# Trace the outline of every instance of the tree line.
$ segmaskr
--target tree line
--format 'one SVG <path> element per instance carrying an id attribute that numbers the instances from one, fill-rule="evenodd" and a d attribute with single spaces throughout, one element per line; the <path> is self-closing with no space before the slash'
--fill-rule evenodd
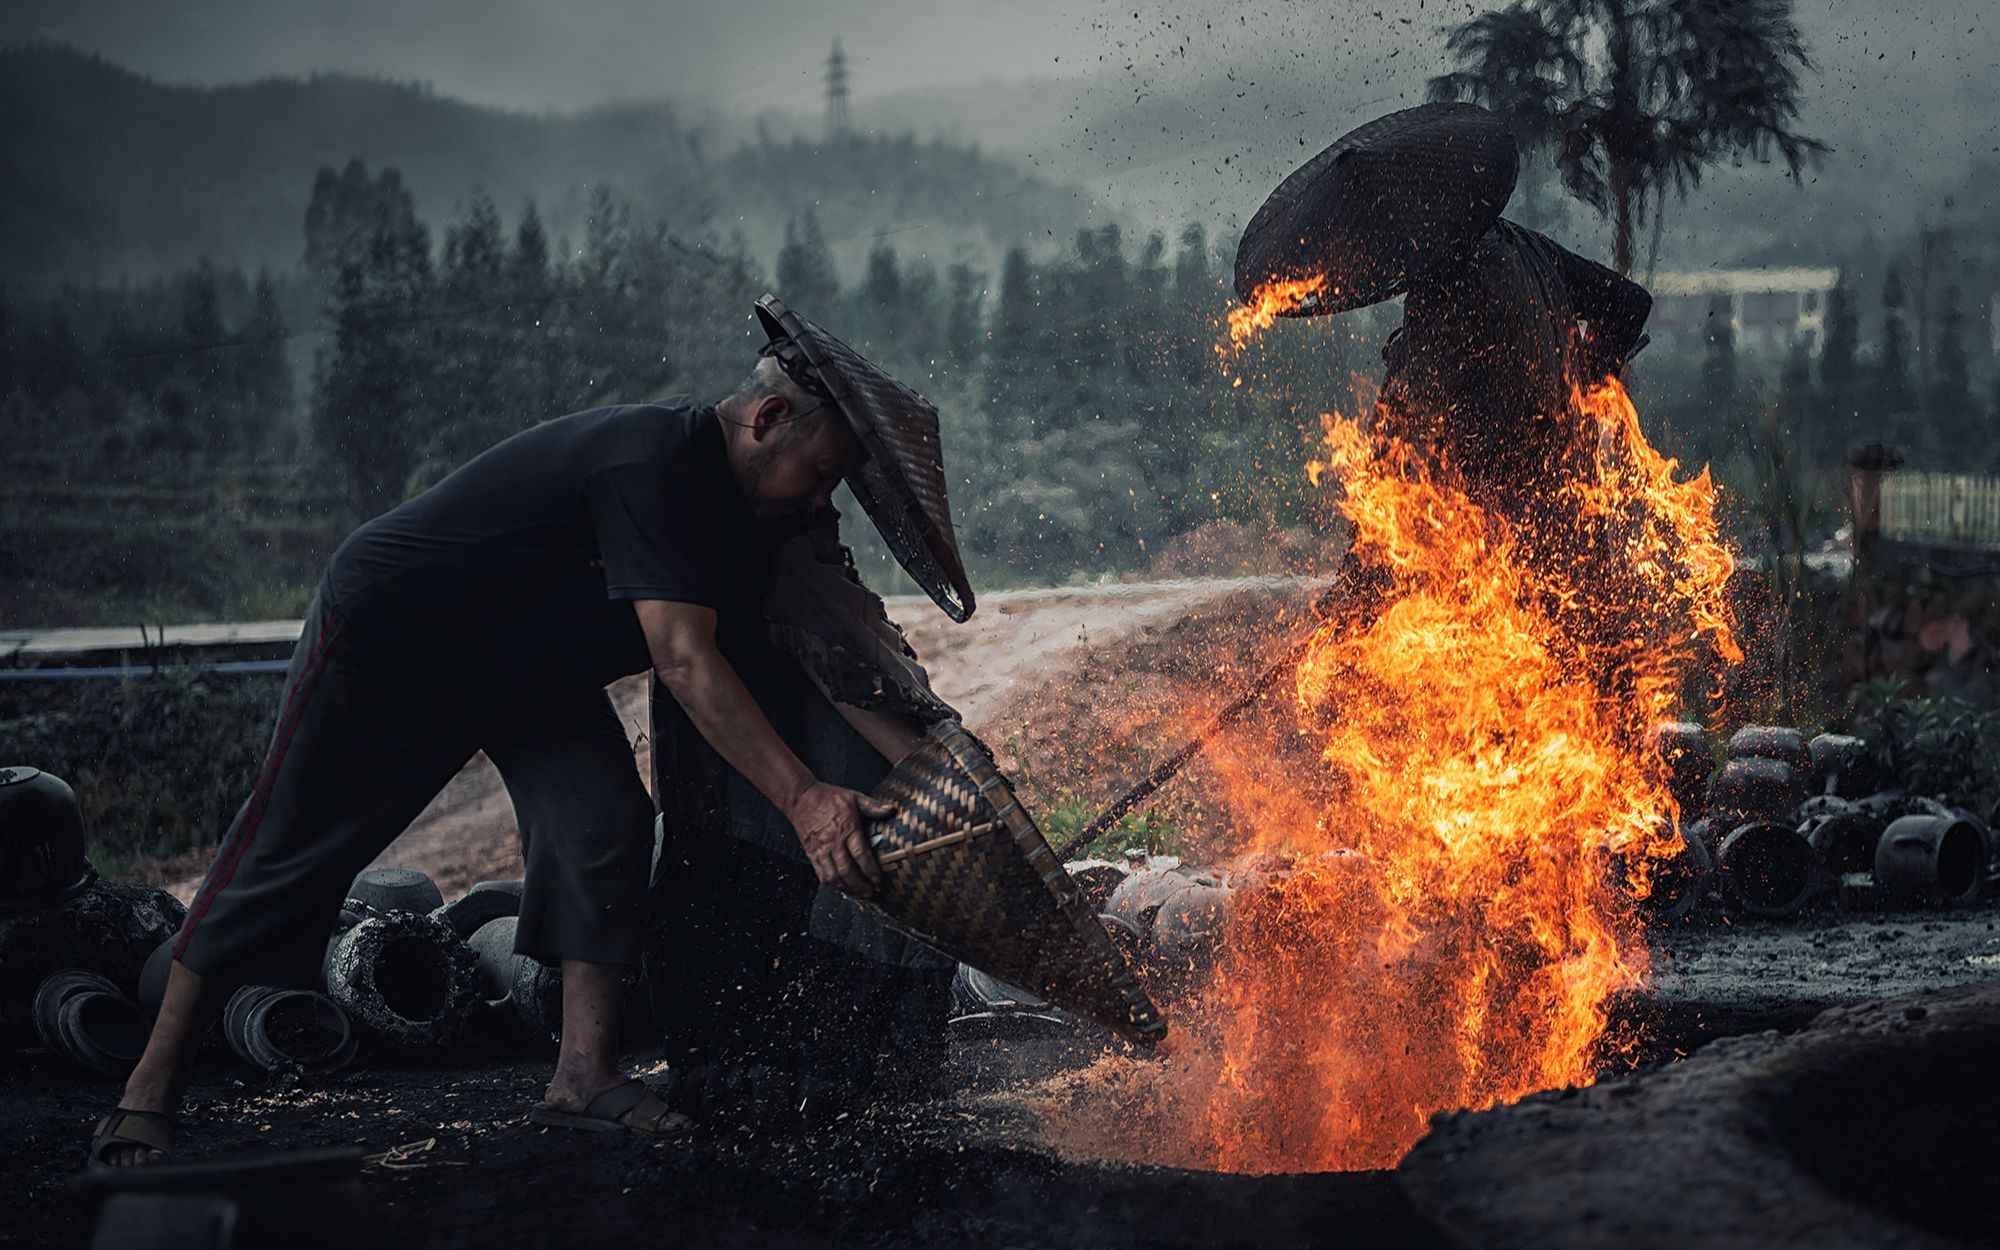
<path id="1" fill-rule="evenodd" d="M 748 308 L 766 288 L 890 368 L 938 404 L 961 535 L 976 577 L 989 584 L 1161 567 L 1161 554 L 1217 526 L 1262 534 L 1324 518 L 1326 501 L 1302 476 L 1323 411 L 1357 406 L 1356 377 L 1373 377 L 1394 308 L 1274 327 L 1239 351 L 1223 347 L 1230 245 L 1196 224 L 1131 240 L 1116 222 L 1081 229 L 1058 251 L 1011 247 L 991 274 L 972 256 L 903 255 L 885 234 L 851 278 L 843 277 L 815 212 L 794 214 L 767 268 L 739 238 L 684 237 L 606 187 L 594 188 L 579 239 L 552 238 L 531 199 L 507 219 L 489 194 L 474 193 L 435 231 L 397 170 L 352 162 L 314 177 L 296 271 L 250 275 L 210 264 L 147 286 L 68 291 L 38 310 L 0 292 L 0 410 L 29 478 L 186 488 L 228 471 L 258 469 L 284 481 L 266 491 L 323 500 L 324 545 L 509 434 L 567 411 L 682 392 L 713 401 L 745 376 L 761 337 Z M 1926 437 L 1941 446 L 1992 428 L 1974 392 L 1961 312 L 1948 296 L 1921 386 L 1893 268 L 1882 291 L 1886 327 L 1879 346 L 1863 345 L 1853 283 L 1844 276 L 1832 294 L 1821 353 L 1795 349 L 1773 390 L 1759 391 L 1738 363 L 1726 315 L 1714 316 L 1699 358 L 1640 358 L 1641 407 L 1689 462 L 1724 461 L 1755 441 L 1758 411 L 1775 415 L 1775 429 L 1831 466 L 1861 437 Z M 895 575 L 864 524 L 848 531 L 885 576 Z"/>
<path id="2" fill-rule="evenodd" d="M 1315 327 L 1312 335 L 1271 334 L 1238 357 L 1218 353 L 1227 259 L 1199 225 L 1129 244 L 1116 223 L 1081 230 L 1061 253 L 1038 258 L 1015 246 L 993 276 L 962 255 L 941 264 L 880 239 L 853 280 L 843 281 L 815 214 L 795 215 L 768 270 L 736 240 L 683 239 L 605 187 L 594 191 L 581 239 L 551 239 L 532 200 L 507 220 L 489 195 L 473 194 L 434 232 L 398 171 L 355 163 L 318 172 L 304 219 L 302 261 L 295 275 L 244 277 L 210 265 L 143 289 L 68 291 L 25 325 L 0 297 L 0 378 L 10 426 L 41 448 L 45 477 L 173 484 L 203 479 L 234 465 L 303 471 L 341 503 L 329 524 L 350 525 L 392 505 L 506 435 L 567 411 L 682 392 L 713 401 L 748 373 L 760 335 L 748 309 L 767 287 L 920 389 L 941 407 L 954 495 L 970 559 L 987 578 L 1039 580 L 1146 566 L 1162 542 L 1212 522 L 1295 526 L 1316 507 L 1299 471 L 1324 409 L 1351 403 L 1352 341 L 1375 324 Z"/>
<path id="3" fill-rule="evenodd" d="M 1654 400 L 1647 412 L 1670 428 L 1677 450 L 1694 463 L 1722 463 L 1753 448 L 1759 438 L 1782 438 L 1794 462 L 1837 473 L 1862 445 L 1879 442 L 1917 463 L 1950 463 L 1971 471 L 2000 471 L 2000 374 L 1996 374 L 1990 403 L 1975 382 L 1974 356 L 1962 289 L 1955 281 L 1945 286 L 1929 324 L 1914 324 L 1902 264 L 1888 264 L 1879 286 L 1879 337 L 1864 339 L 1858 283 L 1845 267 L 1826 294 L 1822 337 L 1796 339 L 1768 380 L 1740 360 L 1726 296 L 1713 299 L 1703 324 L 1698 357 L 1688 359 L 1640 357 L 1640 391 Z"/>

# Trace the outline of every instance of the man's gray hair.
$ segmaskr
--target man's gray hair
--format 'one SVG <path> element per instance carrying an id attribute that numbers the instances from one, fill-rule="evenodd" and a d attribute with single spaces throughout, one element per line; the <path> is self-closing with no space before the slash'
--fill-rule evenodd
<path id="1" fill-rule="evenodd" d="M 777 395 L 788 400 L 794 413 L 803 413 L 813 408 L 818 401 L 792 380 L 774 357 L 765 356 L 759 359 L 751 374 L 738 387 L 735 395 L 752 404 L 768 396 Z"/>

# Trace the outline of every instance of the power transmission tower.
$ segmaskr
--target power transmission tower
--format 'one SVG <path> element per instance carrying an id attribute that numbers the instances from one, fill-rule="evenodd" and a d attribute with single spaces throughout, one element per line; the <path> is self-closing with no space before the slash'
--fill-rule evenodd
<path id="1" fill-rule="evenodd" d="M 836 139 L 845 136 L 849 129 L 849 92 L 847 63 L 837 36 L 833 40 L 825 71 L 825 130 L 827 139 Z"/>

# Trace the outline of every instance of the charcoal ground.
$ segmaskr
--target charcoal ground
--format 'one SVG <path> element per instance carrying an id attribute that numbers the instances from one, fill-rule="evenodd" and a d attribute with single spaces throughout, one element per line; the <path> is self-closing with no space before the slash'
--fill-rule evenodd
<path id="1" fill-rule="evenodd" d="M 1420 1245 L 1425 1238 L 1389 1174 L 1254 1178 L 1063 1164 L 1026 1144 L 999 1144 L 969 1131 L 968 1113 L 948 1103 L 878 1110 L 808 1137 L 784 1139 L 726 1127 L 705 1127 L 687 1140 L 654 1144 L 635 1137 L 535 1128 L 522 1118 L 546 1081 L 546 1061 L 498 1054 L 453 1064 L 365 1068 L 306 1088 L 271 1091 L 245 1068 L 211 1055 L 195 1088 L 184 1133 L 188 1157 L 214 1157 L 280 1148 L 358 1145 L 373 1155 L 397 1153 L 367 1168 L 363 1181 L 380 1244 L 488 1249 L 569 1244 L 581 1234 L 601 1243 L 789 1247 L 1227 1245 L 1253 1226 L 1265 1245 L 1319 1245 L 1326 1230 L 1341 1229 L 1340 1245 Z M 116 1087 L 73 1074 L 45 1055 L 16 1056 L 0 1079 L 0 1172 L 9 1178 L 0 1207 L 0 1245 L 86 1245 L 94 1205 L 66 1188 L 92 1116 L 109 1106 Z"/>
<path id="2" fill-rule="evenodd" d="M 595 1240 L 610 1244 L 671 1236 L 684 1244 L 891 1247 L 967 1244 L 1006 1246 L 1423 1246 L 1432 1238 L 1390 1173 L 1247 1177 L 1062 1162 L 1035 1147 L 1031 1125 L 994 1124 L 990 1101 L 975 1112 L 965 1098 L 873 1111 L 803 1139 L 706 1124 L 690 1139 L 667 1143 L 531 1127 L 522 1117 L 546 1080 L 547 1060 L 490 1048 L 431 1062 L 372 1062 L 320 1083 L 278 1090 L 218 1049 L 204 1053 L 183 1137 L 186 1158 L 214 1158 L 255 1151 L 355 1145 L 378 1157 L 363 1178 L 380 1244 L 501 1248 Z M 1666 1061 L 1724 1034 L 1799 1027 L 1826 1006 L 1991 978 L 2000 962 L 2000 909 L 1990 904 L 1964 913 L 1816 917 L 1790 925 L 1703 925 L 1658 935 L 1658 993 L 1625 1005 L 1624 1016 L 1651 1031 L 1650 1061 Z M 0 1078 L 0 1245 L 87 1245 L 95 1207 L 66 1186 L 93 1118 L 111 1105 L 117 1086 L 70 1070 L 43 1052 L 8 1055 Z M 972 1095 L 1048 1074 L 1089 1055 L 1091 1043 L 960 1037 L 953 1051 L 955 1085 Z M 653 1058 L 639 1048 L 628 1059 L 641 1068 Z"/>

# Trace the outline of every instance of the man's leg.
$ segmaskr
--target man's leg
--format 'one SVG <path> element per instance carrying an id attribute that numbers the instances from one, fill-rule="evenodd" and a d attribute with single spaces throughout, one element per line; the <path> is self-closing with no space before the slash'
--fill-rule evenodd
<path id="1" fill-rule="evenodd" d="M 555 1072 L 545 1095 L 544 1103 L 559 1110 L 581 1112 L 596 1096 L 628 1080 L 618 1065 L 619 1029 L 631 968 L 574 959 L 562 960 L 563 1021 L 560 1052 Z"/>
<path id="2" fill-rule="evenodd" d="M 227 833 L 178 937 L 161 1011 L 119 1104 L 120 1109 L 173 1116 L 184 1092 L 195 1049 L 235 989 L 244 984 L 310 985 L 314 983 L 335 914 L 354 875 L 404 830 L 474 752 L 477 734 L 426 716 L 420 702 L 379 674 L 345 638 L 342 624 L 316 606 L 295 655 L 269 750 L 251 794 Z M 146 1162 L 153 1153 L 144 1147 L 111 1146 L 102 1161 L 118 1165 Z"/>
<path id="3" fill-rule="evenodd" d="M 118 1105 L 120 1109 L 172 1116 L 177 1112 L 189 1078 L 193 1058 L 200 1041 L 225 1006 L 230 993 L 177 963 L 172 964 L 162 1003 L 140 1061 L 129 1077 Z M 141 1145 L 115 1145 L 105 1150 L 102 1161 L 119 1167 L 152 1161 L 156 1151 Z"/>
<path id="4" fill-rule="evenodd" d="M 618 1066 L 618 1032 L 628 985 L 640 958 L 651 851 L 652 803 L 639 776 L 625 728 L 607 696 L 597 692 L 587 698 L 533 712 L 484 744 L 507 786 L 521 827 L 526 870 L 516 946 L 519 952 L 562 965 L 564 1018 L 560 1053 L 544 1104 L 557 1111 L 580 1112 L 597 1096 L 629 1080 Z M 650 1118 L 656 1114 L 650 1104 L 635 1111 Z"/>

